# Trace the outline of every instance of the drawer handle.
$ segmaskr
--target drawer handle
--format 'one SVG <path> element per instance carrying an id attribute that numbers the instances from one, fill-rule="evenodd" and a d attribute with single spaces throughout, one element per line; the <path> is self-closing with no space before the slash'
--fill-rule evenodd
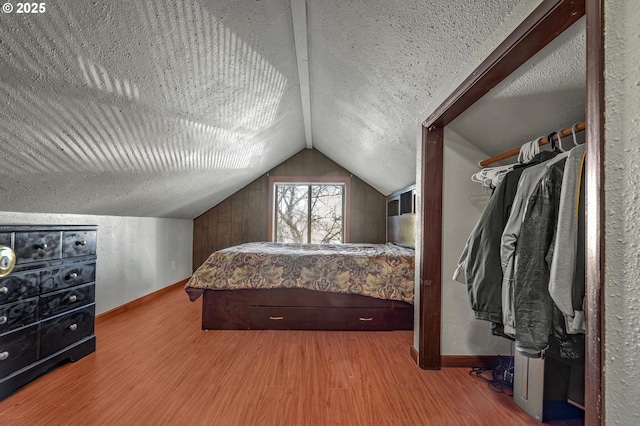
<path id="1" fill-rule="evenodd" d="M 72 331 L 74 331 L 78 328 L 77 324 L 72 324 L 67 327 Z"/>
<path id="2" fill-rule="evenodd" d="M 283 316 L 273 317 L 275 316 L 270 316 L 270 320 L 277 320 L 275 321 L 283 320 Z"/>
<path id="3" fill-rule="evenodd" d="M 12 271 L 15 265 L 16 259 L 15 253 L 11 248 L 6 246 L 0 245 L 0 278 L 9 275 Z"/>
<path id="4" fill-rule="evenodd" d="M 373 321 L 373 318 L 371 317 L 360 317 L 359 320 L 360 321 L 366 322 L 371 321 Z"/>
<path id="5" fill-rule="evenodd" d="M 3 351 L 5 352 L 0 353 L 0 361 L 4 361 L 4 360 L 8 359 L 9 355 L 9 352 L 7 351 Z"/>
<path id="6" fill-rule="evenodd" d="M 78 274 L 75 272 L 73 272 L 65 276 L 65 280 L 69 281 L 72 280 L 76 280 L 74 279 L 78 278 Z"/>
<path id="7" fill-rule="evenodd" d="M 35 249 L 42 250 L 46 250 L 48 247 L 49 246 L 45 243 L 40 243 L 42 244 L 36 244 L 33 246 Z"/>
<path id="8" fill-rule="evenodd" d="M 76 302 L 77 298 L 77 296 L 75 295 L 71 295 L 68 299 L 70 303 Z"/>
<path id="9" fill-rule="evenodd" d="M 7 317 L 8 316 L 2 315 L 4 316 L 0 316 L 0 325 L 6 324 L 8 320 Z"/>
<path id="10" fill-rule="evenodd" d="M 80 241 L 76 241 L 75 244 L 77 246 L 86 246 L 87 244 L 86 240 L 82 240 Z"/>
<path id="11" fill-rule="evenodd" d="M 0 288 L 0 294 L 7 294 L 9 291 L 9 289 L 5 286 L 4 286 Z"/>

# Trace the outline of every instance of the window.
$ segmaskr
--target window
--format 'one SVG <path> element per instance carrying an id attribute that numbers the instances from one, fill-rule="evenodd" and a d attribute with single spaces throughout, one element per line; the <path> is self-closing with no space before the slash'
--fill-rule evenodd
<path id="1" fill-rule="evenodd" d="M 273 181 L 273 240 L 278 242 L 299 243 L 341 243 L 345 241 L 346 182 L 285 182 Z"/>

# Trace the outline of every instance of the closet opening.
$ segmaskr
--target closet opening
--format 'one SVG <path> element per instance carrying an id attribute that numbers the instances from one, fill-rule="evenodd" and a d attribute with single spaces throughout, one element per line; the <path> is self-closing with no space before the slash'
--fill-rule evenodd
<path id="1" fill-rule="evenodd" d="M 446 195 L 444 176 L 449 170 L 445 166 L 445 139 L 450 140 L 450 134 L 465 133 L 463 119 L 458 124 L 453 121 L 466 111 L 480 108 L 492 97 L 482 98 L 503 81 L 524 64 L 562 34 L 565 38 L 581 25 L 580 34 L 583 38 L 586 30 L 586 58 L 585 62 L 586 83 L 567 91 L 568 98 L 579 95 L 582 108 L 579 114 L 568 115 L 547 126 L 539 125 L 541 136 L 550 132 L 564 129 L 582 121 L 586 121 L 586 131 L 577 136 L 587 143 L 585 187 L 586 210 L 585 269 L 586 300 L 585 305 L 586 324 L 585 401 L 587 424 L 599 424 L 602 417 L 602 397 L 601 356 L 603 340 L 600 332 L 601 312 L 603 232 L 600 220 L 602 216 L 603 90 L 603 56 L 602 45 L 603 23 L 603 7 L 600 1 L 555 0 L 543 2 L 476 70 L 423 124 L 422 165 L 420 204 L 422 212 L 421 225 L 421 252 L 419 271 L 419 318 L 417 335 L 418 363 L 423 369 L 438 369 L 444 364 L 441 337 L 446 331 L 443 327 L 443 276 L 448 286 L 453 271 L 444 267 L 450 254 L 443 255 L 443 225 L 443 199 Z M 523 144 L 529 138 L 510 132 L 501 131 L 505 138 L 487 136 L 487 143 L 500 145 L 489 150 L 484 144 L 481 149 L 490 154 L 496 154 Z M 530 104 L 540 103 L 544 109 L 545 99 L 528 97 Z M 561 133 L 563 147 L 573 142 Z M 527 115 L 526 119 L 534 119 L 542 114 Z M 511 128 L 519 130 L 518 124 L 511 122 Z M 552 101 L 562 104 L 564 96 Z M 506 142 L 510 133 L 512 138 L 509 146 Z M 470 309 L 468 304 L 457 309 Z M 586 14 L 586 20 L 579 21 Z"/>

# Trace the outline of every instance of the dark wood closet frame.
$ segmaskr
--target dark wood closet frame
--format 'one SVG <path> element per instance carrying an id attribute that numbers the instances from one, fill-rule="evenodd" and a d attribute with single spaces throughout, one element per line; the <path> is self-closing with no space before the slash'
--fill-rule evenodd
<path id="1" fill-rule="evenodd" d="M 422 369 L 440 369 L 442 365 L 441 348 L 442 237 L 443 222 L 442 207 L 444 160 L 443 156 L 444 129 L 447 125 L 569 27 L 586 14 L 587 73 L 586 78 L 587 164 L 586 187 L 586 315 L 587 319 L 585 404 L 587 425 L 601 424 L 603 415 L 602 408 L 603 382 L 602 378 L 603 330 L 604 226 L 603 162 L 604 148 L 604 87 L 603 0 L 544 0 L 487 58 L 424 122 L 422 128 L 422 234 L 419 284 L 420 288 L 418 362 Z"/>

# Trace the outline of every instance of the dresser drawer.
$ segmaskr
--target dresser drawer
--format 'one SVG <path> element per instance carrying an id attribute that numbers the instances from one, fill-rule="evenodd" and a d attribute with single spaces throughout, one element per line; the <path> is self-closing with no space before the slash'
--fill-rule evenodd
<path id="1" fill-rule="evenodd" d="M 38 334 L 38 325 L 35 324 L 30 326 L 15 330 L 0 336 L 0 377 L 3 377 L 15 371 L 36 361 L 38 356 L 37 344 Z"/>
<path id="2" fill-rule="evenodd" d="M 54 353 L 83 338 L 91 335 L 94 331 L 95 304 L 90 305 L 58 316 L 53 317 L 41 322 L 40 341 L 40 357 L 43 358 Z"/>
<path id="3" fill-rule="evenodd" d="M 40 276 L 41 282 L 41 294 L 63 289 L 82 284 L 95 281 L 95 269 L 96 271 L 95 261 L 90 263 L 76 263 L 64 267 L 51 269 L 46 271 L 42 271 Z"/>
<path id="4" fill-rule="evenodd" d="M 26 273 L 14 273 L 6 277 L 0 279 L 0 304 L 12 302 L 34 296 L 39 294 L 39 273 L 35 272 L 30 272 Z"/>
<path id="5" fill-rule="evenodd" d="M 0 245 L 5 245 L 3 246 L 11 247 L 11 233 L 0 233 Z"/>
<path id="6" fill-rule="evenodd" d="M 61 258 L 61 233 L 57 231 L 55 232 L 19 232 L 15 233 L 15 245 L 14 250 L 16 254 L 16 264 L 20 264 L 38 261 L 57 259 Z"/>
<path id="7" fill-rule="evenodd" d="M 393 330 L 391 318 L 393 312 L 391 308 L 325 308 L 303 307 L 276 307 L 250 306 L 249 311 L 249 329 L 296 329 L 347 330 Z"/>
<path id="8" fill-rule="evenodd" d="M 96 253 L 97 231 L 63 231 L 63 249 L 62 254 L 63 258 L 78 257 L 78 256 L 95 255 Z"/>
<path id="9" fill-rule="evenodd" d="M 0 305 L 0 333 L 2 333 L 27 325 L 36 321 L 38 312 L 38 298 L 27 299 L 9 304 Z"/>
<path id="10" fill-rule="evenodd" d="M 42 319 L 71 310 L 78 307 L 95 302 L 95 284 L 91 283 L 50 293 L 40 297 L 40 318 Z"/>

